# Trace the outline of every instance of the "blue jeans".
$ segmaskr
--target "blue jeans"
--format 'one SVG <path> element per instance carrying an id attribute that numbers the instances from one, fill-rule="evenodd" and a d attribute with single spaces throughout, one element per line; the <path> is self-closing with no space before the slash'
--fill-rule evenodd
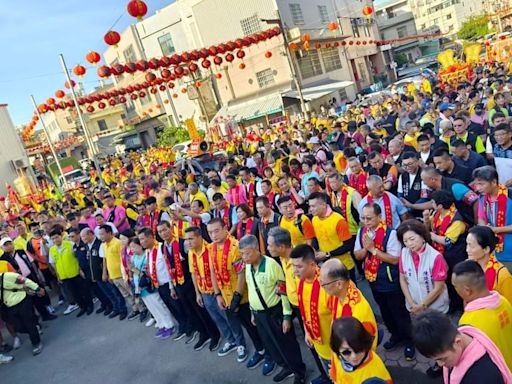
<path id="1" fill-rule="evenodd" d="M 202 296 L 204 305 L 211 317 L 213 319 L 224 338 L 226 342 L 232 343 L 236 343 L 236 340 L 227 318 L 225 310 L 220 309 L 218 305 L 215 295 L 209 294 L 203 294 Z"/>
<path id="2" fill-rule="evenodd" d="M 105 282 L 99 279 L 97 282 L 98 287 L 102 290 L 112 304 L 113 310 L 122 313 L 127 312 L 126 302 L 124 298 L 117 288 L 110 282 Z"/>

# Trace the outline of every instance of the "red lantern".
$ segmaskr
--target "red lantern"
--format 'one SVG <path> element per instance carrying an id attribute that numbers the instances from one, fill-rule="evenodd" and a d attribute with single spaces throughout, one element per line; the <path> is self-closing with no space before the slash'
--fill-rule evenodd
<path id="1" fill-rule="evenodd" d="M 175 93 L 171 96 L 174 98 L 178 98 L 178 94 Z"/>
<path id="2" fill-rule="evenodd" d="M 159 90 L 162 91 L 162 92 L 166 90 L 166 86 L 163 84 L 162 83 L 159 87 Z"/>
<path id="3" fill-rule="evenodd" d="M 129 62 L 125 64 L 124 68 L 124 72 L 126 73 L 133 74 L 137 69 L 137 65 L 135 63 Z"/>
<path id="4" fill-rule="evenodd" d="M 116 100 L 114 99 L 110 99 L 109 101 L 109 105 L 111 106 L 115 106 L 116 104 Z"/>
<path id="5" fill-rule="evenodd" d="M 265 56 L 268 60 L 269 59 L 272 57 L 272 53 L 271 51 L 267 51 L 265 54 Z"/>
<path id="6" fill-rule="evenodd" d="M 172 89 L 176 86 L 175 85 L 173 82 L 169 82 L 168 85 L 169 88 Z"/>
<path id="7" fill-rule="evenodd" d="M 204 48 L 202 48 L 199 52 L 199 57 L 204 59 L 210 55 L 210 53 L 208 49 Z"/>
<path id="8" fill-rule="evenodd" d="M 161 78 L 166 80 L 170 79 L 170 78 L 172 74 L 172 73 L 169 69 L 165 69 L 163 70 L 162 70 L 160 74 L 161 74 Z"/>
<path id="9" fill-rule="evenodd" d="M 170 58 L 170 60 L 172 65 L 176 65 L 180 64 L 182 60 L 181 56 L 177 54 L 173 54 Z"/>
<path id="10" fill-rule="evenodd" d="M 165 99 L 163 102 L 165 103 L 163 104 L 168 104 L 169 103 L 169 99 Z"/>
<path id="11" fill-rule="evenodd" d="M 302 42 L 310 41 L 310 35 L 308 34 L 303 34 L 301 38 Z"/>
<path id="12" fill-rule="evenodd" d="M 239 59 L 243 59 L 245 56 L 245 52 L 243 50 L 239 50 L 236 54 L 236 55 Z"/>
<path id="13" fill-rule="evenodd" d="M 136 62 L 136 67 L 138 71 L 146 71 L 148 68 L 148 63 L 144 60 L 140 60 Z"/>
<path id="14" fill-rule="evenodd" d="M 221 73 L 217 73 L 216 76 L 217 79 L 221 79 L 222 78 L 222 74 Z"/>
<path id="15" fill-rule="evenodd" d="M 508 38 L 507 37 L 506 35 L 501 35 L 500 38 L 500 40 L 504 40 Z"/>
<path id="16" fill-rule="evenodd" d="M 106 33 L 104 37 L 104 40 L 107 45 L 114 46 L 116 49 L 117 47 L 117 46 L 120 41 L 121 37 L 119 33 L 111 30 Z"/>
<path id="17" fill-rule="evenodd" d="M 152 113 L 153 111 L 152 107 L 151 109 L 150 107 L 148 110 L 149 113 Z"/>
<path id="18" fill-rule="evenodd" d="M 90 105 L 90 106 L 87 107 L 86 110 L 88 113 L 93 113 L 95 111 L 94 107 Z"/>
<path id="19" fill-rule="evenodd" d="M 239 65 L 239 69 L 244 70 L 246 68 L 246 64 L 244 63 L 240 63 Z"/>
<path id="20" fill-rule="evenodd" d="M 228 41 L 226 44 L 226 51 L 232 52 L 236 47 L 235 43 L 231 41 Z"/>
<path id="21" fill-rule="evenodd" d="M 354 41 L 350 41 L 347 43 L 351 46 L 354 45 Z"/>
<path id="22" fill-rule="evenodd" d="M 338 48 L 340 44 L 337 40 L 336 42 L 334 42 L 333 46 L 336 48 Z"/>
<path id="23" fill-rule="evenodd" d="M 108 66 L 102 65 L 104 66 L 100 66 L 97 71 L 98 76 L 102 78 L 106 78 L 110 76 L 111 74 L 111 70 Z"/>
<path id="24" fill-rule="evenodd" d="M 328 24 L 328 29 L 333 32 L 336 32 L 338 28 L 338 23 L 336 22 L 332 22 Z"/>
<path id="25" fill-rule="evenodd" d="M 175 67 L 174 71 L 176 75 L 176 76 L 180 77 L 183 76 L 184 72 L 184 69 L 180 66 L 176 66 L 178 67 Z"/>
<path id="26" fill-rule="evenodd" d="M 221 57 L 217 56 L 216 56 L 213 61 L 214 61 L 215 65 L 219 66 L 220 65 L 222 64 L 223 60 Z"/>
<path id="27" fill-rule="evenodd" d="M 194 51 L 190 52 L 191 61 L 195 61 L 199 59 L 200 57 L 199 52 L 196 50 L 192 50 Z"/>
<path id="28" fill-rule="evenodd" d="M 361 45 L 361 41 L 357 40 L 359 41 L 356 41 L 356 45 L 359 45 L 357 46 Z"/>
<path id="29" fill-rule="evenodd" d="M 48 98 L 46 102 L 46 103 L 50 105 L 54 105 L 56 102 L 54 98 Z"/>
<path id="30" fill-rule="evenodd" d="M 127 100 L 126 97 L 122 96 L 119 97 L 119 102 L 122 103 L 126 103 Z"/>
<path id="31" fill-rule="evenodd" d="M 86 72 L 86 68 L 84 66 L 80 65 L 76 65 L 73 69 L 73 73 L 77 76 L 82 77 Z"/>
<path id="32" fill-rule="evenodd" d="M 201 87 L 202 83 L 199 81 L 198 80 L 195 84 L 196 87 L 199 88 Z"/>
<path id="33" fill-rule="evenodd" d="M 373 14 L 374 10 L 373 7 L 369 6 L 365 6 L 362 11 L 362 14 L 367 17 Z"/>
<path id="34" fill-rule="evenodd" d="M 217 47 L 212 45 L 208 50 L 209 54 L 209 55 L 213 56 L 217 55 L 218 52 Z"/>
<path id="35" fill-rule="evenodd" d="M 74 107 L 74 102 L 73 100 L 69 100 L 66 102 L 66 106 L 70 108 L 73 107 Z"/>
<path id="36" fill-rule="evenodd" d="M 136 93 L 132 93 L 134 94 L 131 94 L 130 98 L 132 99 L 130 100 L 135 100 L 139 97 L 138 96 Z"/>
<path id="37" fill-rule="evenodd" d="M 182 88 L 181 91 L 183 93 L 187 93 L 187 88 Z"/>
<path id="38" fill-rule="evenodd" d="M 98 103 L 98 108 L 100 109 L 104 109 L 106 106 L 107 105 L 103 102 L 99 102 L 101 103 Z"/>
<path id="39" fill-rule="evenodd" d="M 145 75 L 146 82 L 151 83 L 156 80 L 156 75 L 154 73 L 150 72 Z"/>
<path id="40" fill-rule="evenodd" d="M 293 42 L 289 44 L 289 48 L 292 50 L 294 50 L 298 49 L 298 47 L 297 43 Z"/>
<path id="41" fill-rule="evenodd" d="M 224 54 L 226 51 L 226 45 L 221 43 L 217 47 L 217 52 L 220 54 Z"/>
<path id="42" fill-rule="evenodd" d="M 225 57 L 225 59 L 226 61 L 231 63 L 232 62 L 234 61 L 234 55 L 233 55 L 230 53 L 228 53 Z"/>
<path id="43" fill-rule="evenodd" d="M 159 91 L 155 88 L 151 88 L 150 91 L 151 94 L 155 94 Z"/>
<path id="44" fill-rule="evenodd" d="M 183 62 L 189 62 L 190 60 L 190 53 L 186 52 L 182 53 L 181 57 Z"/>
<path id="45" fill-rule="evenodd" d="M 342 46 L 346 46 L 347 44 L 347 43 L 344 39 L 341 43 Z"/>
<path id="46" fill-rule="evenodd" d="M 322 44 L 320 43 L 316 43 L 315 46 L 316 49 L 321 49 L 322 48 Z"/>
<path id="47" fill-rule="evenodd" d="M 138 20 L 142 20 L 142 18 L 146 15 L 148 10 L 147 6 L 143 1 L 139 0 L 133 0 L 128 3 L 127 8 L 128 13 L 133 17 L 137 18 Z"/>
<path id="48" fill-rule="evenodd" d="M 367 45 L 368 43 L 365 39 L 363 42 L 362 40 L 362 45 Z"/>
<path id="49" fill-rule="evenodd" d="M 66 87 L 64 88 L 71 89 L 72 86 L 74 88 L 76 86 L 76 82 L 73 80 L 71 80 L 71 88 L 68 82 L 66 81 L 64 85 Z"/>
<path id="50" fill-rule="evenodd" d="M 153 58 L 148 61 L 148 67 L 151 69 L 155 70 L 159 68 L 160 64 L 160 60 L 156 59 L 157 58 Z"/>
<path id="51" fill-rule="evenodd" d="M 242 40 L 242 45 L 245 47 L 249 47 L 251 45 L 251 41 L 249 37 L 244 37 Z"/>
<path id="52" fill-rule="evenodd" d="M 65 96 L 65 92 L 62 90 L 58 90 L 55 92 L 55 96 L 58 98 L 63 98 Z"/>
<path id="53" fill-rule="evenodd" d="M 188 69 L 191 71 L 189 72 L 196 72 L 198 69 L 198 67 L 196 63 L 191 63 L 188 65 Z"/>
<path id="54" fill-rule="evenodd" d="M 171 65 L 171 61 L 169 57 L 165 56 L 159 60 L 159 66 L 165 68 L 170 66 Z"/>
<path id="55" fill-rule="evenodd" d="M 243 43 L 242 39 L 236 39 L 235 42 L 235 47 L 239 49 L 243 47 Z"/>
<path id="56" fill-rule="evenodd" d="M 328 48 L 326 49 L 331 48 L 331 42 L 330 44 L 329 42 L 325 44 L 325 48 Z"/>
<path id="57" fill-rule="evenodd" d="M 139 94 L 140 97 L 143 98 L 146 96 L 146 95 L 145 91 L 140 91 Z"/>
<path id="58" fill-rule="evenodd" d="M 88 62 L 93 65 L 96 65 L 101 59 L 101 58 L 100 54 L 94 51 L 90 51 L 85 57 Z"/>
<path id="59" fill-rule="evenodd" d="M 124 73 L 125 69 L 125 66 L 119 63 L 115 63 L 111 68 L 111 73 L 116 76 L 118 76 Z"/>
<path id="60" fill-rule="evenodd" d="M 208 60 L 206 59 L 201 62 L 201 66 L 206 69 L 210 68 L 211 64 L 212 63 Z"/>

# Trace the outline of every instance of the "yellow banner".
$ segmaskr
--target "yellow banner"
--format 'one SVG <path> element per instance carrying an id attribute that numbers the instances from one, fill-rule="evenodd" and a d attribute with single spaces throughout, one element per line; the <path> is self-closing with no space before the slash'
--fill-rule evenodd
<path id="1" fill-rule="evenodd" d="M 185 120 L 185 125 L 189 133 L 191 141 L 192 140 L 201 138 L 200 137 L 200 136 L 194 121 L 193 118 L 190 118 Z"/>

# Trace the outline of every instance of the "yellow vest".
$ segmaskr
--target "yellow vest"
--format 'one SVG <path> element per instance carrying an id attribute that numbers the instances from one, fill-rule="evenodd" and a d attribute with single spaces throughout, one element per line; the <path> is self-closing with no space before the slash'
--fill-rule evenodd
<path id="1" fill-rule="evenodd" d="M 502 354 L 508 367 L 512 367 L 512 305 L 501 295 L 499 305 L 493 309 L 481 309 L 469 312 L 465 311 L 459 321 L 459 325 L 469 325 L 479 329 L 487 335 L 496 345 Z"/>
<path id="2" fill-rule="evenodd" d="M 80 270 L 78 261 L 73 252 L 73 243 L 70 241 L 64 240 L 59 250 L 56 245 L 52 245 L 49 251 L 50 257 L 54 260 L 56 272 L 59 279 L 62 280 L 73 278 L 79 275 Z"/>
<path id="3" fill-rule="evenodd" d="M 297 218 L 292 219 L 291 221 L 282 216 L 279 225 L 280 227 L 289 231 L 290 232 L 292 245 L 294 247 L 302 244 L 306 244 L 306 241 L 305 237 L 296 224 Z M 307 219 L 306 215 L 302 213 L 301 218 L 301 223 L 303 223 L 305 219 Z"/>
<path id="4" fill-rule="evenodd" d="M 387 369 L 379 356 L 371 350 L 370 352 L 367 361 L 352 372 L 347 372 L 342 368 L 340 360 L 336 354 L 332 353 L 331 362 L 331 370 L 330 375 L 332 380 L 337 384 L 360 384 L 369 379 L 376 378 L 383 380 L 388 384 L 392 384 L 393 382 Z"/>

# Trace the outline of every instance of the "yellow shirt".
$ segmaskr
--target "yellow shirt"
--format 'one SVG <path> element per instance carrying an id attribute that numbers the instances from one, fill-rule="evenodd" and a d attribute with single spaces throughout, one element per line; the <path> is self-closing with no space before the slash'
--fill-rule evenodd
<path id="1" fill-rule="evenodd" d="M 302 244 L 306 244 L 306 240 L 310 240 L 315 238 L 315 232 L 311 222 L 309 218 L 303 213 L 300 218 L 301 222 L 302 233 L 298 226 L 297 217 L 290 220 L 283 216 L 280 221 L 279 226 L 289 231 L 290 232 L 292 245 L 294 247 Z"/>
<path id="2" fill-rule="evenodd" d="M 410 146 L 412 146 L 417 151 L 419 151 L 418 143 L 417 142 L 417 138 L 418 138 L 420 134 L 419 132 L 415 132 L 414 136 L 409 136 L 411 135 L 407 134 L 404 136 L 404 144 Z"/>
<path id="3" fill-rule="evenodd" d="M 199 200 L 203 203 L 205 212 L 209 211 L 209 203 L 206 194 L 201 191 L 199 191 L 194 195 L 190 194 L 190 203 L 191 203 L 195 200 Z"/>
<path id="4" fill-rule="evenodd" d="M 360 384 L 371 378 L 377 378 L 383 380 L 388 384 L 392 384 L 393 382 L 389 372 L 379 356 L 371 350 L 367 359 L 367 360 L 355 370 L 351 372 L 347 372 L 342 368 L 339 357 L 333 353 L 331 355 L 331 365 L 330 378 L 337 384 Z"/>
<path id="5" fill-rule="evenodd" d="M 22 250 L 26 251 L 28 242 L 30 240 L 31 236 L 32 235 L 27 235 L 27 237 L 26 239 L 20 236 L 17 236 L 13 241 L 13 243 L 15 250 Z"/>
<path id="6" fill-rule="evenodd" d="M 103 242 L 104 252 L 104 256 L 106 260 L 107 269 L 108 273 L 110 279 L 117 279 L 122 278 L 121 265 L 121 254 L 122 248 L 120 240 L 114 237 L 109 243 Z"/>
<path id="7" fill-rule="evenodd" d="M 321 219 L 317 216 L 313 217 L 312 222 L 319 245 L 320 252 L 330 252 L 343 245 L 343 241 L 349 240 L 351 236 L 348 225 L 343 216 L 336 212 L 332 212 L 326 217 Z M 349 252 L 335 257 L 341 260 L 348 270 L 350 270 L 356 266 Z"/>
<path id="8" fill-rule="evenodd" d="M 202 294 L 213 294 L 214 292 L 213 287 L 208 287 L 206 284 L 206 280 L 205 278 L 206 274 L 211 275 L 211 269 L 205 270 L 205 265 L 203 257 L 208 257 L 211 262 L 211 259 L 209 255 L 204 253 L 208 248 L 208 244 L 203 241 L 203 245 L 201 250 L 198 254 L 192 250 L 188 250 L 188 255 L 189 269 L 191 273 L 195 273 L 199 292 Z M 197 269 L 194 266 L 194 261 L 195 261 Z M 202 285 L 204 281 L 204 286 Z"/>
<path id="9" fill-rule="evenodd" d="M 321 341 L 315 340 L 309 335 L 312 343 L 316 351 L 321 358 L 327 360 L 331 359 L 330 339 L 332 316 L 331 310 L 328 306 L 328 295 L 322 287 L 320 290 L 318 301 L 318 310 L 317 310 L 320 322 L 320 331 Z M 313 284 L 305 281 L 303 283 L 303 289 L 302 296 L 304 311 L 304 317 L 303 319 L 304 323 L 310 322 L 312 317 L 311 312 L 311 299 Z M 297 282 L 298 287 L 301 282 Z"/>
<path id="10" fill-rule="evenodd" d="M 494 308 L 488 308 L 471 311 L 465 311 L 459 321 L 459 325 L 469 325 L 479 329 L 487 335 L 496 345 L 504 357 L 507 366 L 512 366 L 512 337 L 512 305 L 504 298 L 500 295 L 498 307 Z"/>
<path id="11" fill-rule="evenodd" d="M 238 241 L 229 235 L 230 245 L 227 260 L 227 269 L 229 274 L 230 280 L 227 284 L 222 284 L 217 278 L 217 283 L 227 306 L 229 306 L 237 287 L 238 279 L 238 274 L 235 269 L 235 263 L 239 263 L 242 262 L 238 245 Z M 209 250 L 211 262 L 211 268 L 214 268 L 214 263 L 216 264 L 219 274 L 222 274 L 222 268 L 223 252 L 224 246 L 216 244 L 217 252 L 214 254 L 214 247 L 213 243 L 208 245 L 209 246 Z M 245 289 L 241 301 L 242 304 L 248 302 L 248 294 L 247 289 Z M 239 273 L 243 273 L 243 270 Z"/>
<path id="12" fill-rule="evenodd" d="M 12 267 L 10 263 L 4 260 L 0 260 L 0 273 L 9 272 L 16 272 L 14 268 Z"/>
<path id="13" fill-rule="evenodd" d="M 293 268 L 293 264 L 291 258 L 287 260 L 287 259 L 280 257 L 282 268 L 284 272 L 285 276 L 286 289 L 286 293 L 289 301 L 293 306 L 298 307 L 297 284 L 297 279 L 294 273 Z"/>

